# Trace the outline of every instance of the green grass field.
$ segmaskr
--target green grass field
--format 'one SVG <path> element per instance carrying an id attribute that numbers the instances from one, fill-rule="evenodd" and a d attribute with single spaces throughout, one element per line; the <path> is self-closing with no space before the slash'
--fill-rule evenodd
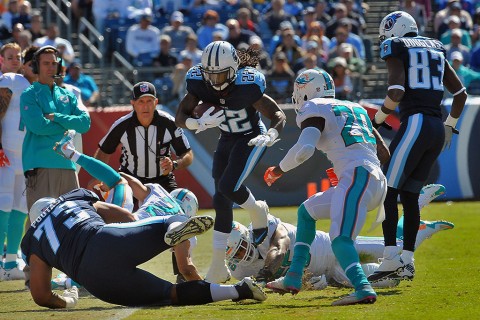
<path id="1" fill-rule="evenodd" d="M 350 293 L 351 289 L 341 289 L 330 287 L 321 291 L 302 291 L 296 296 L 269 293 L 267 301 L 260 303 L 250 301 L 235 303 L 230 301 L 200 306 L 133 309 L 107 304 L 87 294 L 82 294 L 76 309 L 69 311 L 61 310 L 54 311 L 39 307 L 34 303 L 29 293 L 23 289 L 23 281 L 0 282 L 0 319 L 26 319 L 30 320 L 39 319 L 219 319 L 362 319 L 478 319 L 480 314 L 480 293 L 478 289 L 480 282 L 480 239 L 477 229 L 480 225 L 480 203 L 468 202 L 458 203 L 435 203 L 428 206 L 422 211 L 422 218 L 426 220 L 447 220 L 456 224 L 454 229 L 440 232 L 424 242 L 416 252 L 416 276 L 413 282 L 401 282 L 397 288 L 377 289 L 378 299 L 376 304 L 341 307 L 330 307 L 331 302 L 340 296 Z M 199 243 L 194 252 L 194 261 L 204 275 L 209 266 L 212 230 L 199 238 Z M 172 281 L 170 253 L 164 253 L 142 266 L 152 272 Z M 270 212 L 287 222 L 296 223 L 296 208 L 272 208 Z M 249 216 L 238 209 L 235 213 L 235 219 L 246 224 Z M 328 230 L 328 221 L 322 221 L 317 224 L 318 229 Z M 371 233 L 362 235 L 381 236 L 381 228 L 379 227 Z M 368 230 L 374 214 L 370 214 L 364 230 Z M 204 214 L 214 214 L 205 209 Z M 137 290 L 134 286 L 130 290 Z"/>

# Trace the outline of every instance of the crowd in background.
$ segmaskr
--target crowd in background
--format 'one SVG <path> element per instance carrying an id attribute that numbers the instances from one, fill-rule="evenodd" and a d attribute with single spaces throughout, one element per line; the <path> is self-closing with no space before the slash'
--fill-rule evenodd
<path id="1" fill-rule="evenodd" d="M 185 93 L 184 78 L 186 71 L 192 66 L 199 63 L 202 49 L 213 40 L 226 40 L 239 49 L 253 47 L 260 51 L 260 62 L 258 68 L 270 79 L 269 94 L 280 102 L 289 102 L 291 85 L 295 76 L 306 68 L 317 66 L 328 71 L 335 80 L 337 98 L 355 100 L 360 99 L 363 85 L 361 75 L 368 71 L 367 63 L 372 61 L 372 42 L 377 42 L 376 38 L 366 37 L 367 27 L 365 17 L 369 10 L 368 1 L 356 0 L 321 0 L 317 1 L 281 0 L 119 0 L 71 0 L 72 8 L 76 23 L 80 17 L 85 17 L 99 30 L 105 33 L 107 41 L 106 53 L 107 59 L 113 51 L 119 51 L 134 67 L 164 67 L 165 71 L 150 74 L 147 79 L 159 87 L 166 87 L 171 99 L 179 99 Z M 456 52 L 461 53 L 461 63 L 455 68 L 464 82 L 475 84 L 480 66 L 480 2 L 472 0 L 400 0 L 397 8 L 411 14 L 416 20 L 422 36 L 426 31 L 446 45 L 448 61 L 460 57 Z M 0 43 L 15 41 L 23 48 L 33 45 L 53 45 L 61 51 L 67 66 L 75 62 L 77 67 L 81 66 L 70 42 L 60 37 L 58 27 L 53 23 L 44 26 L 42 12 L 34 9 L 29 1 L 3 0 L 3 11 L 0 22 Z M 95 105 L 95 98 L 89 104 Z"/>

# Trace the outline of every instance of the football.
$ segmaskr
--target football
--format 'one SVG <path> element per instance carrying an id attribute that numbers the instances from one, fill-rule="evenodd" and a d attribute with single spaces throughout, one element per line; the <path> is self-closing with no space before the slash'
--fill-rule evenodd
<path id="1" fill-rule="evenodd" d="M 206 102 L 200 104 L 195 107 L 192 113 L 192 116 L 197 119 L 201 118 L 204 113 L 211 107 L 213 107 L 215 108 L 212 114 L 213 114 L 219 111 L 223 110 L 223 108 L 217 105 L 215 105 L 211 103 Z"/>

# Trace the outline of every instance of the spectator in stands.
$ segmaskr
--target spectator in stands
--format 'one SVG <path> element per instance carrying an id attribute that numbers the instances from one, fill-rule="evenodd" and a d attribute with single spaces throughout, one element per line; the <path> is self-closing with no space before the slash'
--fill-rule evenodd
<path id="1" fill-rule="evenodd" d="M 462 35 L 463 35 L 462 30 L 457 28 L 458 29 L 455 29 L 451 30 L 451 41 L 449 44 L 445 45 L 445 47 L 447 54 L 447 59 L 451 61 L 451 57 L 452 53 L 456 52 L 460 52 L 462 54 L 463 58 L 463 63 L 464 65 L 468 65 L 470 56 L 470 49 L 466 46 L 462 44 L 461 45 L 461 41 Z"/>
<path id="2" fill-rule="evenodd" d="M 277 30 L 276 34 L 272 37 L 269 49 L 269 53 L 272 57 L 276 50 L 276 49 L 282 42 L 282 33 L 286 31 L 286 30 L 290 30 L 294 31 L 294 28 L 290 21 L 285 21 L 280 24 L 280 30 Z M 302 45 L 302 41 L 300 37 L 299 36 L 295 34 L 294 39 L 297 45 L 300 46 Z"/>
<path id="3" fill-rule="evenodd" d="M 347 18 L 348 18 L 355 22 L 355 23 L 358 27 L 358 34 L 361 35 L 366 32 L 367 26 L 366 22 L 362 15 L 358 12 L 356 11 L 354 7 L 355 5 L 354 0 L 340 0 L 340 2 L 344 4 L 346 8 L 347 12 Z"/>
<path id="4" fill-rule="evenodd" d="M 304 10 L 302 12 L 302 20 L 298 22 L 297 33 L 298 34 L 303 38 L 309 29 L 312 22 L 317 22 L 317 15 L 316 11 L 314 7 L 309 6 Z"/>
<path id="5" fill-rule="evenodd" d="M 24 27 L 21 23 L 17 23 L 13 25 L 12 30 L 12 41 L 18 43 L 19 43 L 19 37 L 21 32 L 24 31 Z"/>
<path id="6" fill-rule="evenodd" d="M 271 0 L 271 10 L 264 15 L 263 19 L 266 23 L 272 34 L 276 34 L 277 30 L 281 29 L 281 23 L 287 21 L 292 24 L 292 28 L 296 27 L 297 23 L 295 17 L 289 14 L 284 10 L 285 0 Z"/>
<path id="7" fill-rule="evenodd" d="M 72 0 L 71 3 L 72 12 L 74 16 L 75 21 L 76 25 L 82 17 L 89 21 L 92 25 L 95 25 L 92 9 L 94 0 Z"/>
<path id="8" fill-rule="evenodd" d="M 470 60 L 470 68 L 476 71 L 480 71 L 480 46 L 476 46 L 471 53 Z"/>
<path id="9" fill-rule="evenodd" d="M 359 36 L 351 32 L 350 33 L 349 24 L 347 20 L 343 20 L 337 28 L 335 32 L 335 37 L 331 39 L 330 47 L 329 56 L 330 57 L 333 51 L 336 51 L 338 45 L 345 43 L 349 43 L 353 45 L 358 53 L 359 57 L 364 60 L 366 55 L 365 48 L 363 41 Z"/>
<path id="10" fill-rule="evenodd" d="M 290 94 L 290 88 L 295 76 L 295 74 L 291 69 L 288 62 L 287 57 L 283 51 L 279 51 L 275 53 L 273 60 L 273 65 L 272 69 L 267 72 L 267 76 L 270 80 L 270 84 L 269 89 L 275 91 L 269 94 L 272 98 L 286 101 L 286 100 Z"/>
<path id="11" fill-rule="evenodd" d="M 70 62 L 74 60 L 75 54 L 72 46 L 70 42 L 63 38 L 59 37 L 59 28 L 55 23 L 51 23 L 47 29 L 45 37 L 38 38 L 34 41 L 33 45 L 40 47 L 47 46 L 47 45 L 52 46 L 56 48 L 59 44 L 63 44 L 66 47 L 62 57 L 65 61 Z"/>
<path id="12" fill-rule="evenodd" d="M 444 45 L 451 43 L 451 40 L 452 30 L 456 29 L 460 31 L 461 33 L 461 42 L 462 44 L 470 49 L 472 48 L 472 45 L 470 36 L 469 32 L 465 30 L 460 28 L 460 19 L 456 16 L 452 16 L 448 18 L 448 30 L 447 30 L 441 35 L 440 40 Z"/>
<path id="13" fill-rule="evenodd" d="M 450 0 L 447 7 L 444 9 L 439 11 L 436 15 L 434 21 L 434 30 L 436 34 L 440 37 L 443 32 L 446 30 L 446 25 L 442 31 L 440 28 L 443 22 L 449 17 L 453 15 L 457 15 L 460 19 L 465 24 L 463 28 L 469 31 L 472 27 L 472 20 L 470 14 L 466 11 L 461 9 L 461 5 L 458 0 Z"/>
<path id="14" fill-rule="evenodd" d="M 25 30 L 21 31 L 18 37 L 18 43 L 22 49 L 22 51 L 28 48 L 32 45 L 32 36 L 29 30 Z"/>
<path id="15" fill-rule="evenodd" d="M 317 64 L 317 56 L 314 54 L 310 53 L 306 53 L 302 60 L 300 61 L 298 65 L 298 71 L 296 72 L 296 76 L 297 76 L 304 71 L 309 69 L 313 69 L 318 67 Z"/>
<path id="16" fill-rule="evenodd" d="M 239 22 L 235 19 L 229 19 L 226 21 L 226 25 L 229 31 L 228 34 L 226 41 L 230 43 L 236 48 L 238 48 L 239 44 L 243 43 L 248 45 L 250 41 L 250 38 L 255 35 L 253 32 L 246 30 L 242 29 L 240 26 Z"/>
<path id="17" fill-rule="evenodd" d="M 32 14 L 31 22 L 31 26 L 29 30 L 32 36 L 32 41 L 34 41 L 39 38 L 43 37 L 47 34 L 46 33 L 43 26 L 43 17 L 39 11 L 33 11 Z"/>
<path id="18" fill-rule="evenodd" d="M 92 10 L 95 22 L 96 29 L 103 32 L 107 23 L 113 21 L 117 23 L 122 19 L 134 19 L 138 18 L 143 14 L 152 14 L 152 0 L 146 0 L 133 1 L 129 0 L 95 0 L 92 5 Z M 134 6 L 131 5 L 133 2 Z"/>
<path id="19" fill-rule="evenodd" d="M 355 55 L 355 48 L 350 44 L 346 43 L 342 43 L 338 48 L 337 52 L 339 57 L 343 57 L 346 60 L 348 68 L 352 77 L 358 76 L 364 74 L 366 71 L 366 64 L 364 60 Z M 334 68 L 334 59 L 332 59 L 327 66 L 330 71 Z"/>
<path id="20" fill-rule="evenodd" d="M 259 28 L 257 24 L 252 21 L 251 12 L 249 9 L 244 7 L 237 10 L 236 18 L 240 25 L 240 26 L 243 30 L 247 30 L 259 35 L 261 31 Z"/>
<path id="21" fill-rule="evenodd" d="M 350 76 L 346 60 L 342 57 L 337 57 L 332 60 L 333 69 L 331 70 L 331 74 L 334 81 L 335 87 L 335 98 L 341 100 L 351 100 L 351 94 L 353 90 L 352 80 Z"/>
<path id="22" fill-rule="evenodd" d="M 67 74 L 64 79 L 64 83 L 70 84 L 77 87 L 81 90 L 81 94 L 82 100 L 86 106 L 96 106 L 98 102 L 99 95 L 100 95 L 98 87 L 94 79 L 90 76 L 83 73 L 81 69 L 82 69 L 80 62 L 74 60 L 69 66 L 67 70 Z"/>
<path id="23" fill-rule="evenodd" d="M 192 28 L 188 26 L 183 25 L 184 17 L 183 13 L 179 11 L 174 11 L 170 17 L 170 25 L 163 28 L 160 32 L 164 35 L 168 35 L 172 40 L 172 45 L 171 43 L 172 50 L 178 53 L 184 49 L 188 36 L 194 34 L 194 32 Z"/>
<path id="24" fill-rule="evenodd" d="M 475 48 L 479 42 L 480 38 L 480 8 L 479 6 L 476 10 L 474 15 L 473 16 L 473 25 L 471 33 L 472 47 Z"/>
<path id="25" fill-rule="evenodd" d="M 185 45 L 185 49 L 180 52 L 180 57 L 184 57 L 185 55 L 189 54 L 192 60 L 192 64 L 195 65 L 201 62 L 202 51 L 198 47 L 198 39 L 195 33 L 192 33 L 187 36 Z"/>
<path id="26" fill-rule="evenodd" d="M 154 60 L 154 66 L 168 67 L 172 67 L 176 65 L 177 63 L 177 59 L 175 55 L 171 53 L 171 38 L 167 35 L 162 35 L 160 38 L 160 52 L 156 58 Z"/>
<path id="27" fill-rule="evenodd" d="M 334 16 L 332 20 L 326 24 L 326 36 L 331 39 L 334 37 L 338 26 L 343 25 L 349 24 L 350 32 L 359 35 L 359 28 L 357 22 L 347 17 L 347 10 L 346 6 L 342 3 L 337 3 L 335 6 L 335 12 Z"/>
<path id="28" fill-rule="evenodd" d="M 325 25 L 330 21 L 332 20 L 332 18 L 328 13 L 328 8 L 329 10 L 328 4 L 328 0 L 318 0 L 315 7 L 316 13 L 316 19 L 321 22 Z"/>
<path id="29" fill-rule="evenodd" d="M 187 12 L 189 11 L 190 1 L 167 0 L 166 0 L 157 0 L 152 2 L 154 3 L 153 7 L 153 11 L 159 13 L 163 16 L 167 16 L 172 14 L 176 11 L 180 11 Z"/>
<path id="30" fill-rule="evenodd" d="M 249 44 L 252 49 L 260 51 L 258 55 L 259 59 L 259 63 L 257 67 L 263 74 L 266 74 L 268 70 L 271 70 L 272 66 L 272 61 L 269 54 L 268 53 L 264 48 L 262 39 L 258 36 L 251 36 Z"/>
<path id="31" fill-rule="evenodd" d="M 10 0 L 8 3 L 8 7 L 6 12 L 5 12 L 1 15 L 1 19 L 3 23 L 11 33 L 13 25 L 13 20 L 19 17 L 19 4 L 17 0 Z"/>
<path id="32" fill-rule="evenodd" d="M 286 13 L 292 16 L 297 17 L 295 16 L 300 16 L 304 8 L 302 3 L 296 0 L 286 0 L 286 1 L 283 8 Z"/>
<path id="33" fill-rule="evenodd" d="M 159 55 L 160 49 L 159 41 L 161 33 L 159 29 L 151 24 L 153 18 L 152 15 L 144 14 L 141 18 L 139 24 L 132 25 L 127 31 L 125 43 L 127 52 L 130 56 L 134 64 L 138 66 L 151 66 L 155 57 Z"/>
<path id="34" fill-rule="evenodd" d="M 31 25 L 32 11 L 32 7 L 30 2 L 28 1 L 23 1 L 20 5 L 19 10 L 19 14 L 12 19 L 12 24 L 13 26 L 18 23 L 21 23 L 24 27 L 25 28 L 29 29 Z"/>
<path id="35" fill-rule="evenodd" d="M 295 35 L 293 30 L 285 30 L 282 34 L 282 43 L 277 47 L 276 52 L 283 52 L 287 59 L 289 65 L 291 69 L 294 69 L 295 64 L 298 60 L 302 58 L 304 53 L 303 49 L 299 46 L 297 44 L 294 39 L 294 35 Z"/>
<path id="36" fill-rule="evenodd" d="M 463 63 L 463 56 L 460 52 L 456 51 L 458 52 L 453 52 L 451 55 L 452 66 L 456 73 L 459 78 L 467 90 L 468 91 L 471 82 L 476 80 L 480 80 L 480 72 L 474 71 L 469 68 L 464 66 Z"/>
<path id="37" fill-rule="evenodd" d="M 306 45 L 308 41 L 315 40 L 318 45 L 318 53 L 321 57 L 325 63 L 328 58 L 328 53 L 330 49 L 330 40 L 324 34 L 325 30 L 325 26 L 321 22 L 317 21 L 312 21 L 309 25 L 304 36 L 302 37 L 302 41 L 304 45 L 303 48 L 306 49 Z M 317 36 L 313 39 L 312 36 Z"/>
<path id="38" fill-rule="evenodd" d="M 202 26 L 197 30 L 198 42 L 200 49 L 204 49 L 207 45 L 213 41 L 213 33 L 217 31 L 222 32 L 222 39 L 226 39 L 228 34 L 228 28 L 224 25 L 219 22 L 219 16 L 217 12 L 213 10 L 207 10 L 203 16 L 202 22 Z"/>
<path id="39" fill-rule="evenodd" d="M 186 93 L 186 83 L 185 79 L 187 71 L 193 66 L 193 57 L 190 53 L 186 51 L 182 51 L 180 55 L 180 63 L 176 64 L 174 70 L 171 75 L 171 77 L 173 84 L 172 93 L 176 99 L 180 99 L 184 97 Z"/>

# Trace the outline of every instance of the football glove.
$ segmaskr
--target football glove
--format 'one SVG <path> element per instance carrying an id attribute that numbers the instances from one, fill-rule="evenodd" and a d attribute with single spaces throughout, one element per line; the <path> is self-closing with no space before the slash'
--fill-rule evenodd
<path id="1" fill-rule="evenodd" d="M 3 167 L 10 166 L 10 162 L 8 158 L 5 154 L 3 149 L 1 147 L 0 150 L 0 167 Z"/>
<path id="2" fill-rule="evenodd" d="M 195 133 L 197 134 L 207 129 L 219 126 L 225 119 L 224 111 L 222 110 L 215 113 L 211 113 L 216 109 L 212 106 L 203 114 L 201 118 L 198 119 L 199 128 L 197 129 Z"/>
<path id="3" fill-rule="evenodd" d="M 248 142 L 248 146 L 253 146 L 262 147 L 267 146 L 265 147 L 270 147 L 278 141 L 280 140 L 276 138 L 280 135 L 279 134 L 277 130 L 273 128 L 270 128 L 265 134 L 261 134 L 252 139 Z"/>
<path id="4" fill-rule="evenodd" d="M 327 168 L 326 172 L 331 185 L 335 187 L 336 186 L 338 185 L 338 178 L 335 172 L 333 167 L 328 169 Z"/>
<path id="5" fill-rule="evenodd" d="M 459 134 L 459 131 L 455 128 L 451 126 L 444 124 L 445 134 L 445 139 L 444 144 L 442 150 L 443 151 L 450 148 L 452 138 L 453 134 Z"/>
<path id="6" fill-rule="evenodd" d="M 264 180 L 268 186 L 271 186 L 276 180 L 280 178 L 283 174 L 276 174 L 272 171 L 276 168 L 273 166 L 271 167 L 269 167 L 265 172 L 264 176 Z"/>
<path id="7" fill-rule="evenodd" d="M 66 308 L 69 309 L 73 309 L 76 305 L 78 302 L 79 297 L 78 296 L 78 289 L 76 286 L 72 286 L 72 288 L 65 290 L 64 291 L 62 295 L 62 296 L 66 302 Z"/>
<path id="8" fill-rule="evenodd" d="M 372 125 L 374 128 L 378 130 L 380 127 L 384 127 L 385 129 L 390 131 L 391 129 L 392 131 L 392 126 L 385 122 L 385 121 L 379 124 L 375 122 L 375 118 L 371 119 Z"/>

